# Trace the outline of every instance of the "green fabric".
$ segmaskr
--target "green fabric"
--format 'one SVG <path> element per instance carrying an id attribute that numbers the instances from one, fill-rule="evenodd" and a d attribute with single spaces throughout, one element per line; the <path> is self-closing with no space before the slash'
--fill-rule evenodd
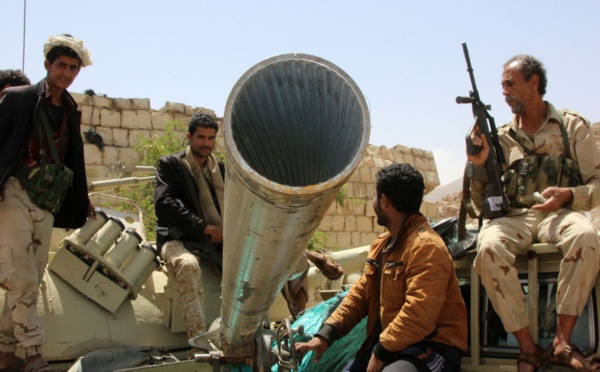
<path id="1" fill-rule="evenodd" d="M 59 211 L 69 190 L 72 185 L 74 175 L 73 171 L 65 166 L 48 163 L 34 168 L 29 168 L 23 165 L 16 170 L 15 177 L 18 179 L 21 186 L 27 193 L 29 198 L 36 206 L 54 214 Z"/>
<path id="2" fill-rule="evenodd" d="M 314 356 L 314 352 L 309 352 L 302 356 L 302 360 L 298 367 L 298 372 L 321 371 L 340 371 L 355 355 L 366 337 L 366 316 L 349 334 L 333 343 L 322 356 L 318 364 L 313 363 Z M 297 320 L 292 324 L 292 328 L 298 328 L 301 324 L 304 328 L 304 336 L 295 335 L 294 342 L 304 342 L 309 340 L 314 334 L 318 332 L 324 322 L 339 305 L 348 292 L 344 291 L 334 297 L 307 310 L 299 316 Z M 273 372 L 279 371 L 278 366 L 276 365 L 271 368 Z M 271 347 L 276 348 L 275 343 Z"/>

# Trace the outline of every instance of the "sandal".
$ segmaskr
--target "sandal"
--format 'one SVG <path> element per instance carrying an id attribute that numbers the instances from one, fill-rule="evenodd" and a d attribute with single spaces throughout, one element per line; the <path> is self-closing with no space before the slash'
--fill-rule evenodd
<path id="1" fill-rule="evenodd" d="M 26 372 L 59 372 L 58 370 L 50 366 L 46 360 L 44 360 L 40 355 L 40 357 L 33 360 L 26 364 L 24 369 L 21 371 Z"/>
<path id="2" fill-rule="evenodd" d="M 12 358 L 9 358 L 10 360 L 5 366 L 4 368 L 0 368 L 0 372 L 22 372 L 25 365 L 25 361 L 19 357 L 15 357 L 13 353 Z"/>
<path id="3" fill-rule="evenodd" d="M 593 354 L 586 357 L 577 346 L 571 344 L 567 344 L 561 353 L 556 354 L 553 344 L 551 343 L 548 348 L 547 357 L 551 364 L 566 366 L 578 371 L 591 371 L 592 364 L 600 364 L 600 358 Z M 583 358 L 580 362 L 573 357 L 573 352 L 579 353 Z M 596 369 L 595 371 L 600 371 L 600 369 Z"/>
<path id="4" fill-rule="evenodd" d="M 543 365 L 546 359 L 546 354 L 542 348 L 538 345 L 536 345 L 536 350 L 533 354 L 523 353 L 520 354 L 517 360 L 517 367 L 521 363 L 526 363 L 532 366 L 535 372 Z"/>
<path id="5" fill-rule="evenodd" d="M 331 280 L 335 280 L 342 276 L 344 272 L 342 267 L 332 258 L 327 256 L 321 251 L 308 251 L 307 257 L 311 260 L 324 276 Z"/>

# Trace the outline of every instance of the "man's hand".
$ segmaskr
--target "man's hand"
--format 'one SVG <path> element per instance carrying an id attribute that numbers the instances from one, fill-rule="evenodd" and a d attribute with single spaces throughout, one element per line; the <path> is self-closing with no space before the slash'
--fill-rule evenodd
<path id="1" fill-rule="evenodd" d="M 327 341 L 321 337 L 317 336 L 306 342 L 299 342 L 295 344 L 295 348 L 296 352 L 315 351 L 315 356 L 313 362 L 317 364 L 322 355 L 327 349 L 329 345 Z"/>
<path id="2" fill-rule="evenodd" d="M 217 226 L 213 225 L 206 225 L 206 226 L 203 232 L 205 235 L 209 235 L 211 238 L 211 242 L 214 243 L 219 243 L 223 242 L 223 233 L 221 228 Z"/>
<path id="3" fill-rule="evenodd" d="M 93 217 L 95 219 L 97 218 L 97 214 L 96 213 L 95 208 L 91 201 L 90 201 L 88 205 L 88 210 L 87 215 L 88 219 L 89 217 Z"/>
<path id="4" fill-rule="evenodd" d="M 385 363 L 381 360 L 376 357 L 374 353 L 371 356 L 367 369 L 367 372 L 378 372 L 382 371 L 385 365 Z"/>
<path id="5" fill-rule="evenodd" d="M 563 206 L 571 201 L 573 197 L 572 191 L 566 187 L 549 187 L 544 190 L 541 193 L 544 198 L 546 198 L 546 202 L 543 204 L 537 204 L 531 207 L 532 209 L 541 211 L 546 212 L 555 212 Z"/>
<path id="6" fill-rule="evenodd" d="M 471 155 L 467 154 L 467 159 L 475 165 L 480 167 L 484 167 L 490 152 L 490 147 L 485 136 L 481 135 L 478 127 L 476 125 L 471 134 L 471 140 L 474 146 L 481 147 L 481 149 L 478 153 Z"/>

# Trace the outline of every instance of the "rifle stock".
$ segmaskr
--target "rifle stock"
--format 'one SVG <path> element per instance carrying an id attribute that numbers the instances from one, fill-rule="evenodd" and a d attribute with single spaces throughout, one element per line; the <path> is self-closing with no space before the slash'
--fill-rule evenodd
<path id="1" fill-rule="evenodd" d="M 480 99 L 476 84 L 466 43 L 462 44 L 472 87 L 472 91 L 469 92 L 469 97 L 464 97 L 460 96 L 455 99 L 458 104 L 471 104 L 474 118 L 474 123 L 466 136 L 467 154 L 472 155 L 479 153 L 483 147 L 474 145 L 471 139 L 472 132 L 477 128 L 480 134 L 485 137 L 490 148 L 490 152 L 485 163 L 485 170 L 479 169 L 471 163 L 467 163 L 467 168 L 465 176 L 485 183 L 485 198 L 483 202 L 481 214 L 477 215 L 472 212 L 468 213 L 474 218 L 482 218 L 491 219 L 501 217 L 507 214 L 509 210 L 509 205 L 503 191 L 503 187 L 501 179 L 502 165 L 504 162 L 504 156 L 499 142 L 497 130 L 495 125 L 494 118 L 489 114 L 490 106 L 484 104 Z"/>

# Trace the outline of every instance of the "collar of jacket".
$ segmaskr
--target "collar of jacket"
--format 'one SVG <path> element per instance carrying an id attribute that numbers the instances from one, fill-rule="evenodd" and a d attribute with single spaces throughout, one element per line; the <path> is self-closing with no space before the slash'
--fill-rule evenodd
<path id="1" fill-rule="evenodd" d="M 62 94 L 61 98 L 66 105 L 68 110 L 73 111 L 78 109 L 78 105 L 74 99 L 66 89 L 65 89 Z M 42 100 L 47 98 L 46 93 L 46 78 L 44 78 L 36 84 L 34 88 L 39 98 L 38 101 L 38 105 Z"/>
<path id="2" fill-rule="evenodd" d="M 388 244 L 382 253 L 387 253 L 402 245 L 406 239 L 417 227 L 421 225 L 426 218 L 419 212 L 415 211 L 416 212 L 409 212 L 406 217 L 398 234 L 395 238 L 390 236 L 390 240 Z"/>

